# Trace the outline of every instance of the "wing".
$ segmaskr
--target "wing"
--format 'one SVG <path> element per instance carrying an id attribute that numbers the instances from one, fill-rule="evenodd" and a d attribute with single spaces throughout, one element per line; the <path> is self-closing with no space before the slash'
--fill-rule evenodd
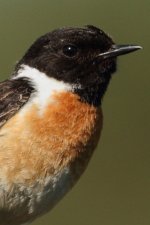
<path id="1" fill-rule="evenodd" d="M 28 81 L 22 78 L 19 79 L 7 80 L 3 82 L 0 83 L 0 128 L 6 123 L 8 119 L 10 119 L 13 115 L 17 113 L 17 112 L 28 100 L 33 90 Z"/>

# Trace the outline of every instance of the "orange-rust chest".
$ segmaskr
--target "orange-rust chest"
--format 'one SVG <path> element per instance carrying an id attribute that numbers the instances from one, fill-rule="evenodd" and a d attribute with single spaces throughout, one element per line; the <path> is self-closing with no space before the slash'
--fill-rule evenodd
<path id="1" fill-rule="evenodd" d="M 54 96 L 52 101 L 40 112 L 37 104 L 32 104 L 14 116 L 0 131 L 0 164 L 2 165 L 0 173 L 0 181 L 4 186 L 4 192 L 7 191 L 12 193 L 7 200 L 4 196 L 0 196 L 2 200 L 3 204 L 0 208 L 9 208 L 9 217 L 11 222 L 11 217 L 10 213 L 16 211 L 21 204 L 21 210 L 17 210 L 16 219 L 16 224 L 30 220 L 52 208 L 73 185 L 78 179 L 85 169 L 92 154 L 98 142 L 102 126 L 102 114 L 101 109 L 97 109 L 92 106 L 81 102 L 76 95 L 69 93 L 61 93 Z M 14 200 L 14 190 L 16 191 L 17 195 Z M 8 214 L 6 214 L 6 221 L 8 217 Z M 9 203 L 6 202 L 11 202 L 11 209 Z M 1 217 L 1 209 L 0 211 L 0 219 Z"/>
<path id="2" fill-rule="evenodd" d="M 52 174 L 56 171 L 58 171 L 71 164 L 75 166 L 74 162 L 76 161 L 79 165 L 82 160 L 81 166 L 78 165 L 82 172 L 93 151 L 97 144 L 102 126 L 102 114 L 101 110 L 80 101 L 77 95 L 66 92 L 68 93 L 55 94 L 53 97 L 53 101 L 49 102 L 45 108 L 40 112 L 37 104 L 33 104 L 20 115 L 18 114 L 8 122 L 1 132 L 6 134 L 1 140 L 1 148 L 6 148 L 5 153 L 6 155 L 11 145 L 11 152 L 13 160 L 14 165 L 12 170 L 9 174 L 10 177 L 14 175 L 17 170 L 23 166 L 28 169 L 34 171 L 32 179 L 41 176 L 45 176 L 45 174 Z M 4 159 L 2 151 L 0 157 L 0 161 Z"/>
<path id="3" fill-rule="evenodd" d="M 38 116 L 36 105 L 30 112 L 26 114 L 26 124 L 30 124 L 29 132 L 35 141 L 36 148 L 40 148 L 43 152 L 44 155 L 50 159 L 50 165 L 55 169 L 59 169 L 71 164 L 76 160 L 83 157 L 82 161 L 87 161 L 97 144 L 102 126 L 102 115 L 101 110 L 82 102 L 78 98 L 78 96 L 71 93 L 62 93 L 54 96 L 54 101 L 49 103 L 43 112 L 42 116 Z"/>

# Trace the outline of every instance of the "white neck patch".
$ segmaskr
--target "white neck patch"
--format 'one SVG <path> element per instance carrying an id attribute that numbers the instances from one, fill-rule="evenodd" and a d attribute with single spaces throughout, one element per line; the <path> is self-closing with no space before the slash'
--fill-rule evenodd
<path id="1" fill-rule="evenodd" d="M 30 99 L 27 105 L 35 103 L 36 104 L 41 108 L 39 109 L 44 109 L 44 108 L 48 102 L 53 101 L 53 94 L 59 92 L 64 92 L 73 90 L 73 85 L 66 83 L 62 81 L 59 81 L 54 78 L 48 77 L 45 73 L 41 72 L 37 69 L 26 65 L 22 65 L 16 76 L 11 79 L 26 78 L 30 79 L 29 80 L 29 81 L 36 91 L 32 94 Z"/>

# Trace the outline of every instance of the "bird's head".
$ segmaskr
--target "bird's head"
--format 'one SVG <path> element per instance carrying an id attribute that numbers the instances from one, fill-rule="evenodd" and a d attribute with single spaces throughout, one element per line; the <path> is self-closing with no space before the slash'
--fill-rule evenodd
<path id="1" fill-rule="evenodd" d="M 20 69 L 23 65 L 27 65 L 38 70 L 43 73 L 45 73 L 48 77 L 56 79 L 58 81 L 62 81 L 72 86 L 72 91 L 78 94 L 82 100 L 89 103 L 98 106 L 101 102 L 101 100 L 105 92 L 111 77 L 111 74 L 116 71 L 116 60 L 117 56 L 131 52 L 141 48 L 139 46 L 129 45 L 116 45 L 111 38 L 104 32 L 100 29 L 93 26 L 88 26 L 84 28 L 66 28 L 58 29 L 46 34 L 35 41 L 17 65 L 16 67 L 16 71 Z"/>

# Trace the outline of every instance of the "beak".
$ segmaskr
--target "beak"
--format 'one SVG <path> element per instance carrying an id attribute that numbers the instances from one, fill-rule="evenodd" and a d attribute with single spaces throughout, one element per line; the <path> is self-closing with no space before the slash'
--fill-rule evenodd
<path id="1" fill-rule="evenodd" d="M 113 45 L 111 49 L 103 53 L 101 53 L 98 55 L 96 56 L 99 58 L 105 59 L 113 57 L 116 57 L 122 55 L 127 54 L 134 51 L 141 49 L 143 48 L 141 46 L 133 45 Z"/>

